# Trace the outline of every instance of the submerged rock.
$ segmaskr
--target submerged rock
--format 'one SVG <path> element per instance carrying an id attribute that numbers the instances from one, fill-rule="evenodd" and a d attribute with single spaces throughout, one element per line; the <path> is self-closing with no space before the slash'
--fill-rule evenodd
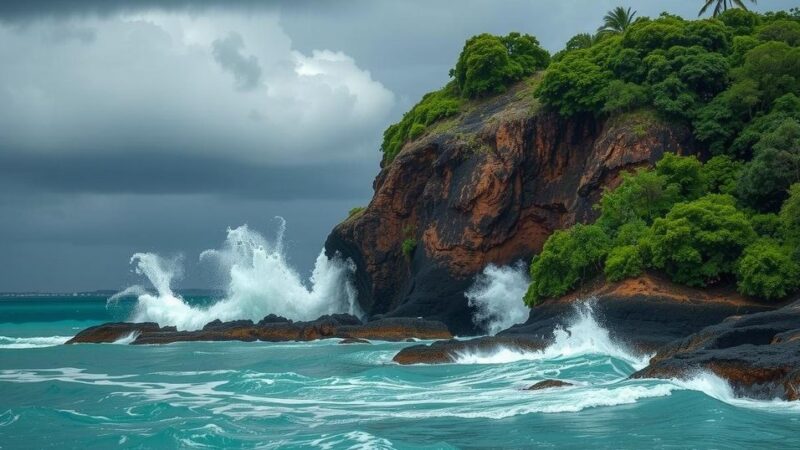
<path id="1" fill-rule="evenodd" d="M 762 399 L 780 398 L 786 400 L 800 400 L 800 309 L 800 301 L 778 310 L 734 317 L 719 324 L 708 327 L 685 338 L 677 340 L 661 348 L 647 367 L 633 374 L 631 378 L 689 378 L 701 371 L 708 371 L 727 380 L 736 395 Z"/>
<path id="2" fill-rule="evenodd" d="M 548 379 L 536 383 L 523 390 L 539 390 L 555 388 L 575 386 L 571 383 L 559 380 L 552 379 Z"/>
<path id="3" fill-rule="evenodd" d="M 201 330 L 189 331 L 178 331 L 173 327 L 160 327 L 154 323 L 110 323 L 88 328 L 80 332 L 67 343 L 102 343 L 113 342 L 134 332 L 139 334 L 131 344 L 162 344 L 189 341 L 303 341 L 331 338 L 342 338 L 346 339 L 400 341 L 410 338 L 425 339 L 446 339 L 452 337 L 444 323 L 419 319 L 383 319 L 364 324 L 355 316 L 344 314 L 324 315 L 317 320 L 306 322 L 295 322 L 275 316 L 269 316 L 255 324 L 250 320 L 240 320 L 225 322 L 215 320 L 205 325 Z"/>
<path id="4" fill-rule="evenodd" d="M 339 344 L 372 344 L 369 340 L 357 338 L 345 338 L 340 341 Z"/>
<path id="5" fill-rule="evenodd" d="M 393 361 L 401 365 L 418 364 L 438 364 L 455 362 L 460 356 L 469 355 L 488 355 L 502 349 L 508 349 L 516 351 L 536 351 L 546 348 L 550 341 L 534 336 L 523 335 L 519 336 L 489 336 L 466 340 L 455 340 L 437 341 L 433 343 L 417 345 L 404 348 L 394 356 Z"/>

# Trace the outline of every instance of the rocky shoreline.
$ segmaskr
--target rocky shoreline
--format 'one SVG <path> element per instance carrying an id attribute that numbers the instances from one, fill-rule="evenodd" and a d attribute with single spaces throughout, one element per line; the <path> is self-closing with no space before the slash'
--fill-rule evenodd
<path id="1" fill-rule="evenodd" d="M 327 315 L 313 321 L 294 321 L 271 314 L 257 323 L 247 320 L 224 322 L 216 320 L 195 331 L 179 331 L 174 327 L 161 327 L 155 323 L 109 323 L 87 328 L 69 340 L 66 344 L 127 342 L 134 345 L 198 341 L 259 341 L 276 342 L 339 339 L 341 344 L 369 344 L 371 340 L 389 341 L 430 340 L 435 342 L 411 345 L 400 350 L 392 359 L 399 365 L 453 363 L 466 354 L 489 354 L 501 348 L 522 352 L 542 351 L 554 342 L 557 329 L 568 329 L 580 314 L 590 314 L 600 327 L 608 331 L 608 338 L 628 349 L 634 354 L 653 355 L 648 366 L 633 374 L 631 378 L 689 378 L 701 371 L 708 371 L 728 381 L 736 395 L 759 399 L 800 400 L 800 300 L 787 305 L 766 304 L 752 301 L 729 293 L 674 287 L 656 276 L 646 276 L 613 284 L 598 283 L 572 296 L 545 302 L 533 308 L 529 320 L 492 336 L 456 339 L 444 323 L 420 318 L 379 318 L 366 322 L 347 314 Z M 580 299 L 592 298 L 588 303 Z"/>
<path id="2" fill-rule="evenodd" d="M 165 344 L 177 342 L 202 341 L 266 341 L 270 342 L 305 341 L 336 338 L 356 342 L 372 340 L 393 341 L 403 341 L 409 339 L 417 339 L 428 340 L 453 338 L 446 326 L 441 322 L 412 318 L 387 318 L 364 323 L 355 316 L 344 314 L 325 315 L 316 320 L 305 322 L 295 322 L 282 317 L 270 315 L 256 323 L 250 320 L 239 320 L 227 322 L 216 320 L 205 325 L 201 330 L 181 331 L 169 326 L 161 327 L 155 323 L 136 323 L 124 322 L 104 324 L 84 329 L 65 344 L 92 343 L 111 343 L 130 337 L 132 345 L 151 344 Z"/>

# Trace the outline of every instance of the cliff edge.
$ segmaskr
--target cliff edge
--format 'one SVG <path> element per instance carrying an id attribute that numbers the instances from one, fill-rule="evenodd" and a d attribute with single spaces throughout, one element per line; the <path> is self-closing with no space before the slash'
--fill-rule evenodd
<path id="1" fill-rule="evenodd" d="M 355 280 L 360 306 L 371 316 L 423 317 L 444 322 L 455 335 L 476 334 L 471 312 L 463 293 L 488 263 L 503 265 L 520 260 L 529 261 L 553 231 L 597 217 L 592 207 L 604 189 L 618 186 L 622 172 L 654 164 L 665 152 L 687 153 L 692 147 L 690 129 L 662 121 L 646 110 L 623 114 L 607 120 L 586 116 L 567 118 L 542 110 L 533 95 L 535 77 L 518 83 L 499 96 L 470 102 L 459 115 L 439 122 L 418 139 L 408 142 L 393 160 L 383 167 L 374 182 L 374 195 L 368 206 L 335 227 L 325 243 L 326 253 L 352 259 L 356 266 Z"/>

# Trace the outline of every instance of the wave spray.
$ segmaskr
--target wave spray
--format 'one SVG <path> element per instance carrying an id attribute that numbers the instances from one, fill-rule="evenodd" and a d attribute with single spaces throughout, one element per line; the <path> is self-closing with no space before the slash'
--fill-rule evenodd
<path id="1" fill-rule="evenodd" d="M 324 314 L 347 313 L 359 316 L 363 315 L 356 302 L 356 292 L 349 278 L 356 268 L 350 260 L 344 261 L 338 256 L 328 260 L 323 250 L 318 257 L 307 284 L 286 261 L 283 245 L 285 220 L 279 217 L 280 226 L 273 243 L 245 225 L 227 231 L 227 237 L 221 249 L 203 251 L 200 256 L 200 261 L 214 261 L 229 280 L 225 298 L 209 306 L 192 306 L 171 289 L 172 281 L 181 274 L 180 259 L 167 259 L 153 253 L 135 253 L 131 259 L 137 273 L 146 277 L 157 293 L 151 293 L 139 286 L 129 288 L 108 299 L 112 301 L 126 295 L 137 295 L 138 301 L 130 320 L 137 322 L 157 322 L 160 326 L 173 325 L 180 330 L 195 330 L 216 319 L 224 321 L 239 319 L 259 320 L 270 313 L 296 320 L 312 320 Z"/>

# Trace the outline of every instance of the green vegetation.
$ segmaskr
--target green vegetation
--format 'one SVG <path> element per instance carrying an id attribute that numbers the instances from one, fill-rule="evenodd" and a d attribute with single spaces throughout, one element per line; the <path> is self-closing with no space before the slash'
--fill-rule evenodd
<path id="1" fill-rule="evenodd" d="M 704 5 L 699 12 L 698 15 L 699 16 L 704 14 L 710 6 L 715 5 L 713 12 L 713 17 L 718 17 L 721 13 L 726 11 L 730 8 L 735 8 L 737 7 L 746 10 L 747 8 L 742 0 L 706 0 Z M 756 0 L 749 0 L 753 3 L 756 3 Z"/>
<path id="2" fill-rule="evenodd" d="M 656 19 L 619 20 L 624 26 L 611 25 L 629 12 L 621 9 L 610 12 L 600 29 L 609 30 L 596 36 L 579 35 L 570 40 L 566 49 L 555 55 L 536 92 L 543 104 L 563 115 L 587 114 L 625 121 L 629 111 L 653 111 L 663 119 L 690 126 L 701 154 L 708 155 L 704 164 L 694 156 L 666 155 L 652 168 L 625 174 L 618 188 L 605 192 L 596 206 L 600 213 L 595 225 L 578 225 L 554 233 L 531 263 L 532 282 L 524 301 L 530 306 L 543 299 L 563 295 L 601 272 L 612 282 L 639 275 L 646 270 L 662 272 L 678 283 L 697 287 L 734 282 L 741 293 L 771 300 L 783 299 L 800 289 L 800 11 L 757 14 L 746 11 L 741 1 L 708 1 L 703 11 L 715 4 L 714 19 L 689 21 L 665 13 Z"/>
<path id="3" fill-rule="evenodd" d="M 349 210 L 348 215 L 348 219 L 360 214 L 367 208 L 364 207 L 354 207 Z"/>
<path id="4" fill-rule="evenodd" d="M 508 85 L 547 67 L 550 57 L 549 53 L 540 46 L 536 38 L 528 34 L 512 33 L 503 37 L 484 33 L 473 37 L 467 40 L 455 66 L 450 72 L 450 76 L 454 78 L 459 91 L 463 97 L 474 98 L 504 91 Z"/>
<path id="5" fill-rule="evenodd" d="M 409 260 L 413 254 L 415 250 L 417 245 L 417 241 L 412 238 L 406 238 L 402 243 L 402 252 L 404 256 Z"/>
<path id="6" fill-rule="evenodd" d="M 616 7 L 605 15 L 603 19 L 603 25 L 598 29 L 598 33 L 621 33 L 627 30 L 627 29 L 632 23 L 637 12 L 635 11 L 631 14 L 631 8 Z"/>
<path id="7" fill-rule="evenodd" d="M 391 162 L 407 142 L 421 137 L 434 122 L 459 114 L 467 100 L 488 96 L 505 91 L 508 86 L 527 77 L 544 68 L 549 64 L 550 54 L 542 48 L 536 38 L 527 34 L 511 33 L 506 36 L 496 36 L 489 34 L 476 35 L 467 40 L 454 68 L 449 71 L 453 80 L 440 90 L 428 93 L 409 111 L 403 115 L 402 119 L 385 130 L 381 148 L 384 164 Z"/>
<path id="8" fill-rule="evenodd" d="M 398 154 L 406 142 L 417 138 L 422 135 L 427 127 L 438 120 L 455 115 L 459 112 L 463 101 L 457 92 L 457 88 L 455 82 L 451 82 L 441 90 L 426 94 L 419 103 L 403 115 L 401 121 L 388 127 L 385 131 L 383 137 L 382 149 L 384 156 L 384 161 L 388 163 Z"/>

